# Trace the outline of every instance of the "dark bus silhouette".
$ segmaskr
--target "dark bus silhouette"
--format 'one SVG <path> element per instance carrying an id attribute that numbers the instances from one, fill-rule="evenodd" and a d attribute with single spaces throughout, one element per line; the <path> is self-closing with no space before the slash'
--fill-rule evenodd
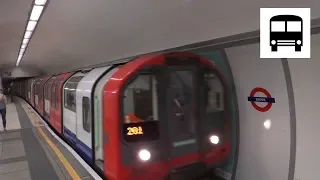
<path id="1" fill-rule="evenodd" d="M 280 46 L 295 46 L 295 51 L 301 51 L 301 47 L 303 46 L 303 38 L 302 40 L 303 34 L 302 27 L 303 21 L 301 17 L 294 15 L 276 15 L 278 16 L 273 16 L 270 20 L 270 41 L 271 51 L 277 51 L 279 45 Z"/>

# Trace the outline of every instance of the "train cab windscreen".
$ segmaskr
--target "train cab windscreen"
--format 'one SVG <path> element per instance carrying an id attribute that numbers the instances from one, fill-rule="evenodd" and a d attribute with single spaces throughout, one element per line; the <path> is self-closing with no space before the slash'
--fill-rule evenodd
<path id="1" fill-rule="evenodd" d="M 157 81 L 154 75 L 148 74 L 140 74 L 125 88 L 123 100 L 124 124 L 123 132 L 124 136 L 124 140 L 128 142 L 134 142 L 143 141 L 154 140 L 158 139 L 159 135 L 158 119 L 158 108 Z"/>

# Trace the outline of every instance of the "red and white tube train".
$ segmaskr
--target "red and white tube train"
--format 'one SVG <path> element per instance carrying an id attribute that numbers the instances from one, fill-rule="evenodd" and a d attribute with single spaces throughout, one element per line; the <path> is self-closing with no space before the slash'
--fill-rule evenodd
<path id="1" fill-rule="evenodd" d="M 67 142 L 104 178 L 112 180 L 134 180 L 181 179 L 186 180 L 196 178 L 217 167 L 221 167 L 225 164 L 230 153 L 230 134 L 228 114 L 226 86 L 224 78 L 212 61 L 191 53 L 180 52 L 178 53 L 163 53 L 141 56 L 124 63 L 94 68 L 87 70 L 33 78 L 27 80 L 14 82 L 15 93 L 27 100 L 51 127 Z"/>

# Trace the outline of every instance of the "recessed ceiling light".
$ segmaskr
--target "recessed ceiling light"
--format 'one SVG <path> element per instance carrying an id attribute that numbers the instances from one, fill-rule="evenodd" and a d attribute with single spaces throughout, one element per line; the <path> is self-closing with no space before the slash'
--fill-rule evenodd
<path id="1" fill-rule="evenodd" d="M 38 5 L 45 5 L 45 4 L 47 0 L 35 0 L 35 4 Z"/>
<path id="2" fill-rule="evenodd" d="M 43 6 L 35 6 L 37 5 L 33 6 L 32 12 L 31 13 L 30 20 L 34 21 L 38 21 L 43 9 Z"/>
<path id="3" fill-rule="evenodd" d="M 27 29 L 25 30 L 29 31 L 33 31 L 34 30 L 37 23 L 38 22 L 33 21 L 29 21 L 27 27 Z"/>

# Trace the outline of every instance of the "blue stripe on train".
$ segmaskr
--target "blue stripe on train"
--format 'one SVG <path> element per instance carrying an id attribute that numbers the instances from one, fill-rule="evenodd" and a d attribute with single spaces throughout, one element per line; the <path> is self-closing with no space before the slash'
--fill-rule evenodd
<path id="1" fill-rule="evenodd" d="M 77 150 L 79 154 L 80 154 L 84 157 L 86 161 L 91 162 L 92 162 L 92 151 L 88 146 L 78 139 L 74 133 L 64 126 L 64 135 L 68 140 L 72 142 L 74 146 Z"/>

